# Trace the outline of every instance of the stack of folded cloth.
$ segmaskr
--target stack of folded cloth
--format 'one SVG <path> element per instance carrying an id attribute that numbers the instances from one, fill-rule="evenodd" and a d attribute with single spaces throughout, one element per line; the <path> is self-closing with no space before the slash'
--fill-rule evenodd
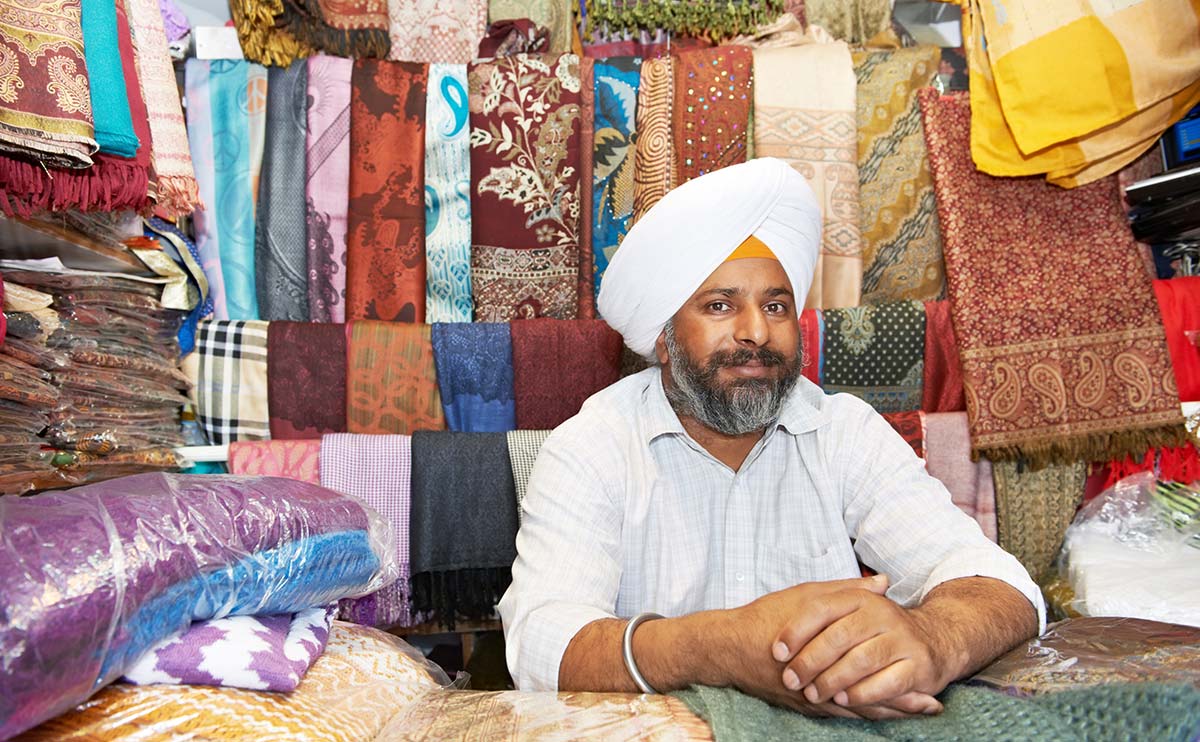
<path id="1" fill-rule="evenodd" d="M 0 341 L 0 493 L 20 493 L 39 486 L 53 486 L 56 480 L 49 454 L 41 449 L 44 441 L 38 436 L 47 426 L 50 415 L 59 402 L 59 391 L 50 374 L 58 355 L 49 351 L 41 340 L 44 327 L 57 323 L 57 314 L 50 307 L 53 297 L 6 281 L 4 295 L 5 332 Z"/>
<path id="2" fill-rule="evenodd" d="M 181 464 L 173 449 L 183 444 L 178 417 L 189 383 L 178 367 L 178 329 L 184 313 L 164 308 L 157 297 L 159 286 L 124 278 L 94 274 L 9 271 L 4 280 L 49 294 L 54 304 L 37 332 L 13 347 L 27 352 L 26 363 L 36 360 L 56 390 L 56 400 L 47 413 L 44 441 L 59 451 L 53 460 L 70 482 L 79 483 L 145 471 L 175 468 Z"/>

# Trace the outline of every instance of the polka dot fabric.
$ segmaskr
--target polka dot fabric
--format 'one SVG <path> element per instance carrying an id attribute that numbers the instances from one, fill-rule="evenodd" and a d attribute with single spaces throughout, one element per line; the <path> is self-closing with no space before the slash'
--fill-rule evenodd
<path id="1" fill-rule="evenodd" d="M 675 95 L 673 130 L 678 171 L 676 186 L 701 175 L 747 160 L 748 131 L 753 94 L 753 61 L 751 49 L 744 47 L 717 47 L 687 51 L 680 54 L 674 63 Z"/>
<path id="2" fill-rule="evenodd" d="M 847 392 L 862 398 L 880 412 L 899 412 L 919 409 L 922 402 L 925 334 L 924 304 L 915 300 L 824 311 L 825 335 L 823 382 L 826 392 Z"/>

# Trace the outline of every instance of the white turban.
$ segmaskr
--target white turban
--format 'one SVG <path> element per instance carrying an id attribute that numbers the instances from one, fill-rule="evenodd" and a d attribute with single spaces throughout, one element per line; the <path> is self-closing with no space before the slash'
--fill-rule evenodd
<path id="1" fill-rule="evenodd" d="M 654 360 L 655 342 L 670 318 L 743 241 L 752 235 L 762 241 L 779 260 L 790 281 L 797 307 L 802 307 L 811 285 L 819 252 L 821 229 L 821 212 L 807 180 L 779 158 L 760 158 L 705 174 L 667 193 L 628 233 L 606 269 L 596 304 L 601 315 L 624 339 L 629 348 L 648 360 Z"/>

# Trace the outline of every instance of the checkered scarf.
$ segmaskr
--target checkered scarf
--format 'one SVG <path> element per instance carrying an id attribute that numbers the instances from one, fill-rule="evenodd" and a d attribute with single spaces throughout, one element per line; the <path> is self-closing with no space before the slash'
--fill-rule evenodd
<path id="1" fill-rule="evenodd" d="M 238 440 L 270 439 L 267 388 L 267 347 L 268 321 L 212 320 L 200 323 L 197 331 L 196 362 L 190 365 L 196 375 L 193 380 L 198 420 L 212 445 L 222 445 Z"/>
<path id="2" fill-rule="evenodd" d="M 540 448 L 551 431 L 547 430 L 519 430 L 507 432 L 508 451 L 516 489 L 518 522 L 523 522 L 523 512 L 522 505 L 527 491 L 529 479 Z"/>

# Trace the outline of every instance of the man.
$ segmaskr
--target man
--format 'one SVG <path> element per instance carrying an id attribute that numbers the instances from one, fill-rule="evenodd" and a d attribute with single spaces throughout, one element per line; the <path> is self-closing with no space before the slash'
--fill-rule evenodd
<path id="1" fill-rule="evenodd" d="M 692 684 L 731 685 L 770 701 L 814 714 L 879 719 L 940 712 L 936 693 L 1033 634 L 1045 624 L 1041 594 L 1019 563 L 986 538 L 887 423 L 853 395 L 827 395 L 799 375 L 802 360 L 797 315 L 814 277 L 821 218 L 806 180 L 780 160 L 764 158 L 710 173 L 670 192 L 632 229 L 606 271 L 598 301 L 600 311 L 631 349 L 659 364 L 602 390 L 546 440 L 531 476 L 511 586 L 501 602 L 510 671 L 521 689 L 665 692 Z M 858 560 L 880 574 L 862 579 Z"/>

